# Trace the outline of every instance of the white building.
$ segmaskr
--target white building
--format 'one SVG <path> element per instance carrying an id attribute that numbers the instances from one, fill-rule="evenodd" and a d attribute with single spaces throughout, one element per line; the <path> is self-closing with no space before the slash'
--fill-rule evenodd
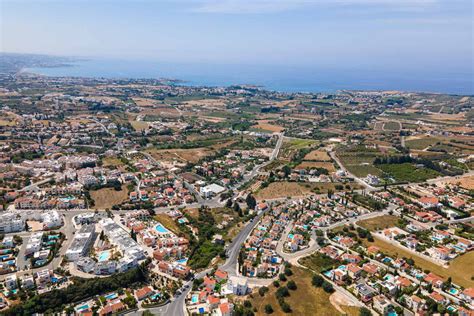
<path id="1" fill-rule="evenodd" d="M 6 213 L 0 215 L 0 233 L 7 233 L 23 231 L 25 226 L 25 222 L 24 221 L 21 217 L 16 214 L 12 213 Z"/>
<path id="2" fill-rule="evenodd" d="M 219 185 L 215 184 L 211 184 L 200 188 L 200 194 L 205 198 L 210 198 L 219 194 L 225 191 L 225 188 Z"/>
<path id="3" fill-rule="evenodd" d="M 43 232 L 36 232 L 32 234 L 31 234 L 28 240 L 25 251 L 25 256 L 29 256 L 32 255 L 40 250 L 42 245 Z"/>
<path id="4" fill-rule="evenodd" d="M 227 284 L 227 289 L 236 295 L 243 295 L 247 294 L 248 288 L 248 283 L 246 278 L 242 277 L 231 276 Z"/>
<path id="5" fill-rule="evenodd" d="M 81 257 L 86 255 L 89 250 L 90 246 L 92 245 L 93 239 L 95 232 L 95 225 L 84 225 L 75 235 L 73 240 L 69 248 L 66 252 L 66 256 L 67 260 L 72 261 L 76 261 Z"/>

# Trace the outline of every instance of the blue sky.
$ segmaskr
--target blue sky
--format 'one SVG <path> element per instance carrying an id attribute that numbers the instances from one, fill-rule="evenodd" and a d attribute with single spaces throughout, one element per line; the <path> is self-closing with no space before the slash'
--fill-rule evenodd
<path id="1" fill-rule="evenodd" d="M 112 0 L 63 0 L 0 0 L 1 51 L 8 52 L 40 53 L 81 56 L 98 56 L 131 59 L 149 59 L 174 62 L 198 62 L 232 64 L 243 64 L 294 65 L 360 67 L 379 69 L 404 67 L 425 69 L 436 67 L 456 71 L 472 69 L 473 57 L 473 13 L 471 0 L 216 0 Z"/>

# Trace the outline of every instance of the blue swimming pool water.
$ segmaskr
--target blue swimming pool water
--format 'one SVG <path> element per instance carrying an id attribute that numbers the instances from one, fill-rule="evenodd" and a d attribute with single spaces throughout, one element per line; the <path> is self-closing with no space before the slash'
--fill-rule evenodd
<path id="1" fill-rule="evenodd" d="M 450 288 L 448 291 L 450 294 L 455 295 L 459 293 L 459 290 L 455 288 Z"/>
<path id="2" fill-rule="evenodd" d="M 188 260 L 187 258 L 185 258 L 177 260 L 177 263 L 182 264 L 186 264 Z"/>
<path id="3" fill-rule="evenodd" d="M 80 311 L 85 310 L 89 308 L 89 305 L 87 304 L 85 304 L 80 306 L 75 310 Z"/>
<path id="4" fill-rule="evenodd" d="M 191 301 L 193 304 L 197 303 L 199 299 L 197 294 L 193 294 L 195 295 L 192 295 Z"/>
<path id="5" fill-rule="evenodd" d="M 161 295 L 160 293 L 155 293 L 157 294 L 153 294 L 150 298 L 153 300 L 157 300 L 156 299 L 162 296 Z"/>
<path id="6" fill-rule="evenodd" d="M 110 251 L 106 250 L 107 251 L 103 251 L 99 254 L 98 261 L 101 262 L 105 261 L 109 259 L 111 254 L 110 255 Z"/>
<path id="7" fill-rule="evenodd" d="M 162 224 L 158 224 L 155 226 L 155 230 L 159 233 L 160 233 L 164 234 L 169 232 L 169 230 L 167 230 Z"/>
<path id="8" fill-rule="evenodd" d="M 109 294 L 108 294 L 104 296 L 107 300 L 111 300 L 117 298 L 118 296 L 118 294 L 116 293 L 111 293 Z"/>
<path id="9" fill-rule="evenodd" d="M 178 218 L 178 223 L 182 224 L 185 223 L 186 223 L 186 219 L 182 218 L 180 218 L 179 220 Z"/>
<path id="10" fill-rule="evenodd" d="M 294 238 L 294 234 L 289 234 L 288 237 L 289 239 L 293 239 Z"/>

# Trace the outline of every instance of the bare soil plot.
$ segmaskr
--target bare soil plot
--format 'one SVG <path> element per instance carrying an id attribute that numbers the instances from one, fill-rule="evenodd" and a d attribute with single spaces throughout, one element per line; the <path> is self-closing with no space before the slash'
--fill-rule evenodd
<path id="1" fill-rule="evenodd" d="M 185 106 L 192 107 L 216 108 L 225 108 L 226 105 L 225 100 L 221 99 L 202 99 L 200 100 L 192 100 L 184 102 L 183 102 Z"/>
<path id="2" fill-rule="evenodd" d="M 331 162 L 327 162 L 309 161 L 304 161 L 297 166 L 296 165 L 296 169 L 310 169 L 315 168 L 313 169 L 319 168 L 323 168 L 327 170 L 331 173 L 336 171 L 336 170 L 334 166 Z"/>
<path id="3" fill-rule="evenodd" d="M 468 190 L 474 190 L 474 175 L 469 175 L 471 176 L 460 177 L 444 182 L 447 183 L 454 184 L 458 184 L 463 188 L 464 188 Z"/>
<path id="4" fill-rule="evenodd" d="M 117 191 L 113 188 L 103 188 L 99 190 L 93 191 L 90 192 L 91 197 L 94 201 L 95 205 L 94 204 L 94 209 L 101 209 L 112 208 L 113 205 L 119 204 L 123 202 L 128 199 L 128 190 L 123 185 L 121 191 Z"/>
<path id="5" fill-rule="evenodd" d="M 397 223 L 399 218 L 397 216 L 387 215 L 377 217 L 373 218 L 364 220 L 357 222 L 357 224 L 364 228 L 369 230 L 372 231 L 376 231 L 384 229 L 391 227 L 394 227 L 396 223 Z"/>
<path id="6" fill-rule="evenodd" d="M 307 154 L 304 158 L 304 160 L 321 161 L 331 161 L 331 159 L 326 151 L 322 150 L 314 150 Z"/>
<path id="7" fill-rule="evenodd" d="M 268 185 L 268 187 L 262 189 L 255 194 L 256 199 L 262 200 L 265 199 L 270 199 L 286 197 L 290 196 L 293 197 L 303 196 L 311 193 L 310 188 L 305 187 L 299 183 L 295 182 L 273 182 Z"/>
<path id="8" fill-rule="evenodd" d="M 141 131 L 145 130 L 149 127 L 149 123 L 144 121 L 130 121 L 130 123 L 135 130 L 137 131 Z"/>
<path id="9" fill-rule="evenodd" d="M 161 101 L 147 98 L 142 98 L 136 97 L 132 99 L 138 107 L 150 107 L 161 104 L 163 103 Z"/>
<path id="10" fill-rule="evenodd" d="M 156 160 L 160 161 L 173 161 L 178 160 L 178 161 L 195 163 L 199 161 L 200 159 L 213 154 L 215 151 L 209 148 L 195 148 L 191 149 L 163 149 L 159 150 L 153 149 L 147 150 L 148 153 L 153 156 Z"/>
<path id="11" fill-rule="evenodd" d="M 260 129 L 272 132 L 280 132 L 284 130 L 284 127 L 280 126 L 281 125 L 272 124 L 271 121 L 265 120 L 261 120 L 256 123 L 258 124 L 251 126 L 254 128 Z"/>

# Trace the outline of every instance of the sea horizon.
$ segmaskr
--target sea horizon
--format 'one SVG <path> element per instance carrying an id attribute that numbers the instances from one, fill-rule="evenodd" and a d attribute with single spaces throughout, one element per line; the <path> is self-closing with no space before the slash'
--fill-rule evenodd
<path id="1" fill-rule="evenodd" d="M 473 82 L 469 72 L 452 72 L 422 71 L 417 70 L 409 71 L 403 70 L 395 71 L 391 70 L 335 67 L 250 65 L 229 64 L 191 63 L 174 63 L 143 60 L 127 60 L 96 58 L 88 58 L 67 62 L 65 66 L 51 67 L 35 67 L 22 69 L 23 71 L 53 77 L 73 77 L 123 79 L 165 79 L 180 80 L 179 84 L 193 86 L 224 87 L 234 85 L 249 85 L 258 86 L 267 90 L 291 93 L 305 92 L 310 93 L 324 92 L 331 93 L 341 90 L 359 90 L 370 91 L 393 90 L 409 92 L 439 93 L 465 95 L 474 95 Z"/>

